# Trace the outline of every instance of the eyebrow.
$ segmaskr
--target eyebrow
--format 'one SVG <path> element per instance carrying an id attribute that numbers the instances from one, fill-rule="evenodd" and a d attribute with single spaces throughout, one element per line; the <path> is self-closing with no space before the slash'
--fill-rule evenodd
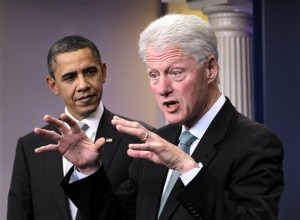
<path id="1" fill-rule="evenodd" d="M 96 70 L 100 69 L 98 68 L 94 65 L 87 67 L 82 70 L 83 73 L 85 73 L 89 71 L 95 69 Z M 63 74 L 61 78 L 65 78 L 64 77 L 72 75 L 77 74 L 77 71 L 71 71 L 73 72 L 69 72 L 63 73 Z"/>
<path id="2" fill-rule="evenodd" d="M 87 72 L 91 70 L 96 70 L 100 69 L 96 67 L 98 66 L 91 66 L 83 69 L 83 73 Z"/>

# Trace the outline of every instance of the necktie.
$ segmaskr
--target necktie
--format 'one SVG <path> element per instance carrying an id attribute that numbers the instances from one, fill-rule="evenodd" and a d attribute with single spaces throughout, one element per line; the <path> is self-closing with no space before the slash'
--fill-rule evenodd
<path id="1" fill-rule="evenodd" d="M 158 216 L 159 216 L 165 204 L 168 197 L 180 174 L 177 170 L 174 170 L 172 173 L 165 191 L 161 199 L 159 212 Z M 185 153 L 189 155 L 190 153 L 190 146 L 197 138 L 188 131 L 185 131 L 180 135 L 179 140 L 179 146 Z"/>
<path id="2" fill-rule="evenodd" d="M 78 124 L 83 131 L 85 132 L 89 127 L 88 125 L 83 122 L 79 121 Z"/>

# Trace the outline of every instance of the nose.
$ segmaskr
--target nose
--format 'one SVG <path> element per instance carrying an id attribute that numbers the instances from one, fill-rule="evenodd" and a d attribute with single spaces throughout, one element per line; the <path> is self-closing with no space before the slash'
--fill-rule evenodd
<path id="1" fill-rule="evenodd" d="M 168 75 L 162 75 L 159 80 L 157 86 L 157 90 L 160 96 L 167 96 L 173 92 L 172 81 L 169 77 Z"/>
<path id="2" fill-rule="evenodd" d="M 90 85 L 88 81 L 84 75 L 85 74 L 79 74 L 78 77 L 78 81 L 77 90 L 80 92 L 85 91 L 90 88 Z"/>

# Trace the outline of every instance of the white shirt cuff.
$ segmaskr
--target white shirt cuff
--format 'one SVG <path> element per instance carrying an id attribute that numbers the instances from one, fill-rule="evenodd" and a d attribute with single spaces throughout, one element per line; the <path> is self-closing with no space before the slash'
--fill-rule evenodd
<path id="1" fill-rule="evenodd" d="M 87 175 L 88 174 L 84 174 L 78 171 L 75 166 L 74 166 L 73 170 L 74 168 L 74 170 L 70 178 L 69 183 L 72 183 L 85 178 L 89 176 L 98 171 L 99 167 L 100 168 L 102 164 L 102 162 L 96 171 L 92 173 Z"/>
<path id="2" fill-rule="evenodd" d="M 199 164 L 198 162 L 199 167 L 194 168 L 191 170 L 180 176 L 181 180 L 185 186 L 189 184 L 200 171 L 202 169 L 203 165 L 200 161 Z"/>

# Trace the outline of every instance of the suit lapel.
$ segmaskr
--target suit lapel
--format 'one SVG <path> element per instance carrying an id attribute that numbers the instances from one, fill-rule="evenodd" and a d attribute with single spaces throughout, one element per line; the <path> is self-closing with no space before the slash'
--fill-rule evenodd
<path id="1" fill-rule="evenodd" d="M 119 146 L 119 143 L 121 139 L 121 134 L 117 133 L 115 128 L 111 123 L 112 117 L 113 119 L 113 114 L 110 112 L 105 108 L 104 107 L 104 111 L 98 126 L 96 136 L 96 140 L 101 137 L 102 137 L 113 140 L 110 142 L 105 143 L 101 157 L 101 160 L 106 170 L 109 170 L 110 163 L 112 162 L 113 158 L 113 157 Z"/>
<path id="2" fill-rule="evenodd" d="M 225 103 L 210 125 L 199 143 L 192 156 L 196 161 L 196 162 L 200 162 L 206 167 L 208 167 L 215 154 L 217 153 L 217 144 L 223 140 L 225 136 L 229 126 L 232 117 L 236 111 L 228 99 L 227 99 Z"/>

